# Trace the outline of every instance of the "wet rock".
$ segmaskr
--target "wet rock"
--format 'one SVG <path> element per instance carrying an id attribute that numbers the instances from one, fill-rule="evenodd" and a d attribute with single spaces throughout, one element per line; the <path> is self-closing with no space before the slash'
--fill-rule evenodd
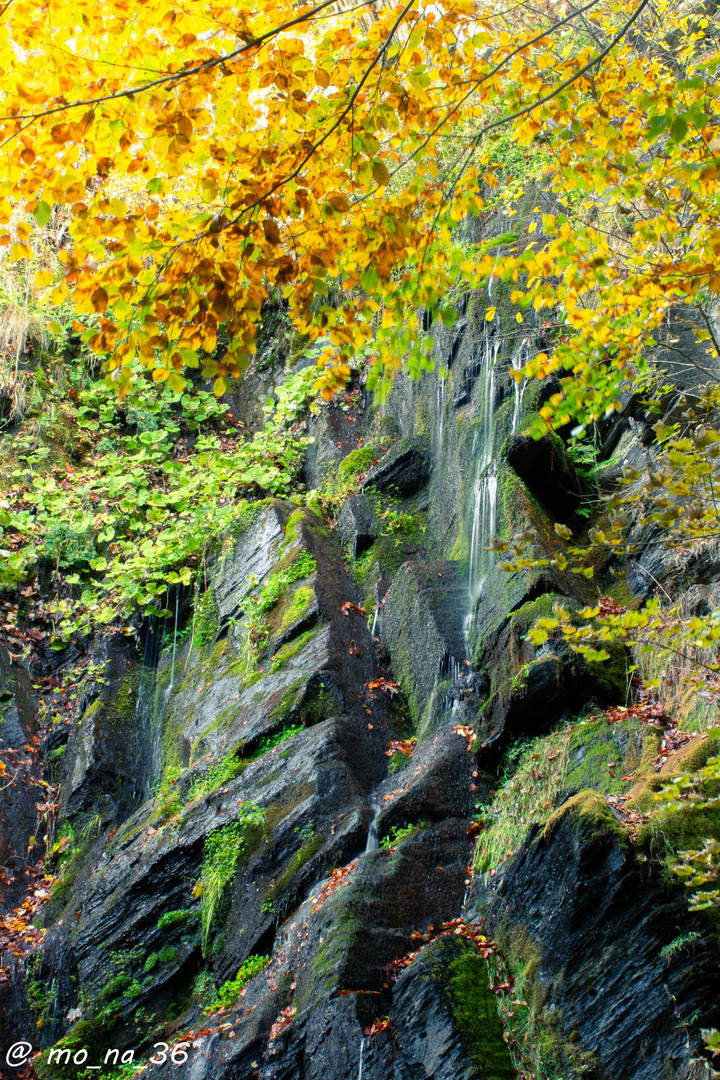
<path id="1" fill-rule="evenodd" d="M 486 962 L 479 956 L 474 946 L 458 937 L 445 937 L 427 946 L 403 973 L 394 989 L 391 1021 L 399 1059 L 395 1074 L 398 1080 L 514 1080 L 516 1073 L 504 1042 L 493 994 L 490 989 Z"/>
<path id="2" fill-rule="evenodd" d="M 360 435 L 357 412 L 343 410 L 338 406 L 330 405 L 311 421 L 309 428 L 310 443 L 306 452 L 306 459 L 303 469 L 303 478 L 309 490 L 318 489 L 325 479 L 335 472 L 343 458 L 357 446 Z"/>
<path id="3" fill-rule="evenodd" d="M 224 1015 L 229 1028 L 239 1036 L 231 1040 L 224 1036 L 193 1051 L 188 1063 L 170 1073 L 167 1069 L 148 1069 L 148 1080 L 173 1077 L 177 1080 L 224 1080 L 256 1073 L 263 1080 L 319 1080 L 331 1074 L 334 1080 L 356 1080 L 362 1043 L 364 1080 L 387 1080 L 395 1051 L 387 1035 L 365 1040 L 362 1028 L 389 1008 L 386 965 L 412 948 L 412 933 L 446 921 L 462 900 L 468 850 L 464 822 L 447 821 L 408 839 L 393 852 L 375 851 L 351 863 L 339 880 L 328 879 L 315 885 L 311 895 L 278 931 L 271 965 L 247 987 L 241 1004 Z"/>
<path id="4" fill-rule="evenodd" d="M 7 770 L 0 778 L 0 905 L 0 911 L 11 908 L 23 893 L 25 887 L 21 872 L 27 858 L 29 839 L 35 833 L 37 817 L 36 802 L 45 800 L 43 789 L 37 781 L 37 770 L 33 768 L 31 741 L 35 736 L 37 728 L 32 688 L 27 672 L 19 664 L 11 662 L 8 654 L 0 648 L 0 755 Z"/>
<path id="5" fill-rule="evenodd" d="M 512 468 L 536 498 L 543 504 L 554 519 L 566 523 L 572 523 L 582 497 L 582 487 L 576 473 L 569 460 L 560 439 L 556 436 L 535 440 L 528 435 L 511 434 L 506 452 L 508 465 Z"/>
<path id="6" fill-rule="evenodd" d="M 670 888 L 657 873 L 633 857 L 627 832 L 616 822 L 602 797 L 587 790 L 573 797 L 554 814 L 543 831 L 532 830 L 519 852 L 491 881 L 476 881 L 467 919 L 486 918 L 487 932 L 497 938 L 508 954 L 533 977 L 529 996 L 537 1020 L 552 1020 L 558 1052 L 570 1070 L 581 1063 L 601 1080 L 646 1080 L 685 1076 L 691 1059 L 702 1048 L 698 1028 L 716 1026 L 720 1020 L 718 950 L 704 918 L 687 912 L 687 898 L 681 887 Z M 682 951 L 662 952 L 678 937 L 678 928 L 699 933 L 704 943 L 690 956 Z"/>
<path id="7" fill-rule="evenodd" d="M 381 608 L 379 621 L 380 635 L 389 650 L 393 669 L 406 694 L 415 724 L 421 726 L 426 706 L 437 684 L 445 680 L 453 681 L 465 666 L 464 616 L 467 606 L 467 588 L 458 571 L 457 565 L 448 561 L 406 562 L 394 580 Z"/>
<path id="8" fill-rule="evenodd" d="M 287 517 L 279 503 L 271 502 L 262 508 L 256 520 L 243 532 L 229 552 L 225 552 L 211 565 L 209 577 L 221 624 L 240 615 L 243 602 L 256 583 L 267 577 L 277 559 L 279 549 L 283 541 L 285 524 Z"/>
<path id="9" fill-rule="evenodd" d="M 380 534 L 380 524 L 374 511 L 365 495 L 356 495 L 347 499 L 341 509 L 336 522 L 336 528 L 339 538 L 350 547 L 352 551 L 353 558 L 357 558 L 370 547 Z"/>
<path id="10" fill-rule="evenodd" d="M 570 648 L 561 635 L 551 634 L 543 645 L 534 645 L 527 633 L 539 618 L 552 616 L 553 603 L 560 601 L 570 611 L 574 603 L 568 598 L 545 593 L 538 599 L 524 604 L 497 629 L 485 635 L 482 652 L 477 661 L 487 672 L 490 690 L 479 727 L 481 741 L 491 744 L 517 734 L 537 734 L 547 731 L 560 716 L 576 712 L 591 700 L 603 705 L 622 700 L 625 691 L 626 661 L 623 648 L 613 647 L 610 660 L 600 663 L 589 663 Z"/>
<path id="11" fill-rule="evenodd" d="M 61 816 L 69 818 L 82 814 L 92 814 L 101 809 L 106 820 L 121 820 L 131 812 L 144 795 L 147 779 L 147 768 L 151 755 L 148 732 L 138 721 L 138 659 L 134 642 L 119 635 L 104 640 L 98 659 L 103 673 L 98 695 L 87 705 L 78 725 L 72 731 L 62 761 L 60 796 Z"/>
<path id="12" fill-rule="evenodd" d="M 473 787 L 474 758 L 463 735 L 454 730 L 453 722 L 445 725 L 419 744 L 402 769 L 385 780 L 377 791 L 380 808 L 378 816 L 378 835 L 383 838 L 394 827 L 404 827 L 413 823 L 440 821 L 447 817 L 471 817 L 476 799 Z"/>
<path id="13" fill-rule="evenodd" d="M 426 448 L 422 440 L 405 438 L 394 445 L 378 463 L 368 470 L 363 486 L 364 489 L 373 488 L 385 494 L 405 498 L 418 492 L 427 484 L 430 474 L 430 464 Z"/>

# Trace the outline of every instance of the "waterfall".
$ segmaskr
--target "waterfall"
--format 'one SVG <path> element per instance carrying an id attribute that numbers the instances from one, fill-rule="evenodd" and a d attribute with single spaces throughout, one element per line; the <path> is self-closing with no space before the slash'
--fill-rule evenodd
<path id="1" fill-rule="evenodd" d="M 469 586 L 470 608 L 472 612 L 484 582 L 493 566 L 494 556 L 489 549 L 490 539 L 496 528 L 497 500 L 497 462 L 494 458 L 494 428 L 496 365 L 500 342 L 499 336 L 490 334 L 486 325 L 485 331 L 483 360 L 481 373 L 483 412 L 473 494 L 473 514 L 470 545 Z"/>
<path id="2" fill-rule="evenodd" d="M 363 1074 L 363 1059 L 364 1045 L 365 1041 L 363 1036 L 361 1039 L 360 1047 L 359 1064 L 358 1080 L 362 1080 Z"/>
<path id="3" fill-rule="evenodd" d="M 365 850 L 365 854 L 379 849 L 378 825 L 378 821 L 381 804 L 380 796 L 376 789 L 370 793 L 369 804 L 372 813 Z"/>
<path id="4" fill-rule="evenodd" d="M 445 386 L 446 380 L 444 372 L 438 375 L 437 400 L 437 415 L 438 419 L 436 427 L 437 436 L 436 437 L 438 457 L 442 454 L 443 430 L 445 404 Z"/>
<path id="5" fill-rule="evenodd" d="M 176 649 L 180 598 L 180 589 L 177 587 L 175 599 L 175 610 L 172 652 L 171 680 L 170 682 L 169 693 L 172 693 L 174 686 Z"/>
<path id="6" fill-rule="evenodd" d="M 516 432 L 521 415 L 523 398 L 527 380 L 523 377 L 520 381 L 513 379 L 514 385 L 515 402 L 511 432 Z M 528 339 L 524 338 L 517 353 L 512 358 L 512 368 L 517 372 L 522 371 L 526 365 L 528 360 Z"/>

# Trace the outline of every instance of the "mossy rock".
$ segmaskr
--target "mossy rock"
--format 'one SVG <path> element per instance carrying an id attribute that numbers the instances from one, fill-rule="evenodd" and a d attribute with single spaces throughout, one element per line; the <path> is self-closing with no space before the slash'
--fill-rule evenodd
<path id="1" fill-rule="evenodd" d="M 614 816 L 609 808 L 605 798 L 592 789 L 584 789 L 563 803 L 550 817 L 534 843 L 547 843 L 562 823 L 569 820 L 576 827 L 580 840 L 585 843 L 602 836 L 611 837 L 620 847 L 629 849 L 630 845 L 629 833 Z"/>
<path id="2" fill-rule="evenodd" d="M 631 781 L 622 778 L 633 775 L 643 775 L 648 769 L 658 750 L 659 736 L 655 730 L 645 727 L 633 719 L 611 724 L 601 714 L 574 726 L 569 736 L 567 751 L 566 786 L 570 790 L 591 788 L 603 794 L 620 794 L 626 792 Z"/>
<path id="3" fill-rule="evenodd" d="M 443 1046 L 443 1062 L 450 1066 L 453 1076 L 475 1077 L 479 1080 L 515 1080 L 516 1075 L 504 1037 L 495 997 L 491 988 L 488 964 L 471 943 L 455 935 L 436 940 L 420 951 L 397 983 L 391 1018 L 403 1057 L 414 1065 L 418 1076 L 430 1075 L 429 1070 L 437 1065 L 435 1058 L 437 1044 Z"/>
<path id="4" fill-rule="evenodd" d="M 34 1068 L 39 1080 L 79 1080 L 86 1075 L 86 1062 L 93 1064 L 103 1060 L 105 1052 L 110 1046 L 110 1030 L 99 1021 L 90 1019 L 77 1022 L 66 1036 L 52 1047 L 44 1051 L 34 1063 Z M 76 1055 L 78 1059 L 77 1064 L 72 1060 Z M 85 1057 L 81 1056 L 83 1050 L 87 1052 Z"/>

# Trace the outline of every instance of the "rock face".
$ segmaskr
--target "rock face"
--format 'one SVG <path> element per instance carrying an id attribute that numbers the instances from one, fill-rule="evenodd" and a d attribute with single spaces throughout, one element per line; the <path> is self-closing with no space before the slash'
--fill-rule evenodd
<path id="1" fill-rule="evenodd" d="M 42 914 L 46 933 L 1 986 L 3 1043 L 32 1035 L 40 1080 L 80 1080 L 85 1063 L 98 1064 L 110 1048 L 147 1062 L 147 1080 L 499 1080 L 520 1076 L 567 1080 L 710 1080 L 700 1030 L 720 1023 L 717 932 L 705 914 L 688 914 L 685 890 L 669 876 L 664 854 L 694 837 L 685 815 L 674 848 L 652 824 L 660 734 L 624 708 L 632 691 L 630 658 L 619 652 L 600 665 L 586 662 L 556 633 L 536 645 L 529 630 L 559 602 L 571 610 L 594 600 L 596 585 L 560 569 L 561 528 L 583 528 L 583 490 L 560 438 L 534 443 L 521 433 L 523 420 L 551 390 L 516 383 L 510 371 L 544 344 L 528 313 L 521 342 L 508 290 L 494 282 L 494 322 L 485 320 L 486 296 L 465 297 L 454 327 L 434 327 L 438 371 L 421 382 L 399 377 L 380 413 L 333 406 L 313 420 L 304 503 L 259 500 L 209 561 L 195 595 L 176 593 L 177 622 L 160 651 L 155 627 L 143 625 L 139 644 L 110 636 L 93 644 L 98 678 L 87 688 L 66 748 L 51 728 L 43 736 L 47 763 L 58 760 L 60 819 L 47 865 L 57 878 Z M 44 787 L 0 790 L 0 851 L 5 870 L 5 906 L 13 911 L 24 895 L 24 861 Z M 649 541 L 630 582 L 638 597 L 648 595 L 650 575 L 691 603 L 716 603 L 720 562 L 713 548 L 669 567 Z M 0 739 L 21 770 L 36 730 L 31 680 L 11 658 L 0 657 Z M 607 427 L 598 484 L 612 487 L 624 462 L 641 468 L 652 458 L 652 430 L 633 403 Z M 518 534 L 530 534 L 551 565 L 506 574 L 493 552 Z M 237 413 L 251 423 L 258 403 L 238 401 Z M 489 217 L 483 240 L 509 224 Z M 172 1061 L 155 1044 L 183 1044 Z M 599 567 L 603 588 L 612 588 L 611 567 Z M 478 834 L 486 854 L 473 862 Z M 696 737 L 706 758 L 712 740 Z"/>
<path id="2" fill-rule="evenodd" d="M 477 887 L 468 915 L 471 920 L 484 915 L 488 931 L 535 969 L 533 1009 L 550 1016 L 568 1067 L 577 1069 L 583 1062 L 595 1075 L 651 1078 L 685 1076 L 700 1045 L 693 1025 L 715 1026 L 720 1018 L 718 961 L 720 953 L 715 943 L 688 957 L 682 950 L 663 956 L 663 947 L 677 936 L 678 925 L 687 933 L 702 932 L 702 924 L 688 915 L 684 899 L 633 856 L 626 831 L 615 821 L 603 798 L 586 790 L 562 805 L 542 831 L 532 830 L 519 853 L 489 888 Z"/>

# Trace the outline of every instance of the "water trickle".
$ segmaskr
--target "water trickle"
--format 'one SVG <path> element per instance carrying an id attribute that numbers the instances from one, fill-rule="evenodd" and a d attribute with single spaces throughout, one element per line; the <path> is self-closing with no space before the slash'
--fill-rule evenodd
<path id="1" fill-rule="evenodd" d="M 170 682 L 169 693 L 172 693 L 174 687 L 175 669 L 176 647 L 177 641 L 178 621 L 180 598 L 180 590 L 177 588 L 175 599 L 175 610 L 172 652 L 171 680 Z"/>
<path id="2" fill-rule="evenodd" d="M 446 380 L 444 374 L 438 375 L 437 402 L 437 423 L 436 427 L 437 435 L 437 451 L 438 455 L 442 455 L 443 431 L 445 404 L 445 388 Z"/>
<path id="3" fill-rule="evenodd" d="M 473 513 L 470 548 L 469 589 L 470 610 L 474 608 L 484 582 L 494 563 L 493 553 L 489 549 L 490 539 L 496 529 L 497 497 L 497 462 L 494 458 L 494 429 L 496 364 L 500 341 L 498 336 L 493 337 L 485 330 L 483 362 L 481 374 L 482 384 L 483 415 L 480 433 L 480 444 L 477 448 L 477 466 L 473 497 Z"/>
<path id="4" fill-rule="evenodd" d="M 365 853 L 371 852 L 379 849 L 378 824 L 379 813 L 382 803 L 377 789 L 374 789 L 369 796 L 369 804 L 372 815 L 369 826 L 368 835 L 365 849 Z"/>
<path id="5" fill-rule="evenodd" d="M 495 258 L 490 276 L 488 280 L 487 291 L 488 299 L 492 305 L 492 303 L 495 278 L 495 270 L 500 254 L 500 249 L 498 249 Z"/>
<path id="6" fill-rule="evenodd" d="M 378 620 L 379 612 L 380 605 L 378 604 L 375 608 L 374 612 L 371 633 L 371 635 L 374 639 L 376 635 L 376 629 Z"/>
<path id="7" fill-rule="evenodd" d="M 362 1080 L 363 1074 L 363 1057 L 365 1040 L 363 1036 L 361 1039 L 360 1047 L 359 1064 L 358 1080 Z"/>
<path id="8" fill-rule="evenodd" d="M 516 432 L 522 411 L 522 403 L 527 381 L 524 377 L 518 381 L 514 380 L 514 386 L 515 402 L 511 432 Z M 527 363 L 529 346 L 528 339 L 524 338 L 517 353 L 512 358 L 512 366 L 515 371 L 522 371 Z"/>

